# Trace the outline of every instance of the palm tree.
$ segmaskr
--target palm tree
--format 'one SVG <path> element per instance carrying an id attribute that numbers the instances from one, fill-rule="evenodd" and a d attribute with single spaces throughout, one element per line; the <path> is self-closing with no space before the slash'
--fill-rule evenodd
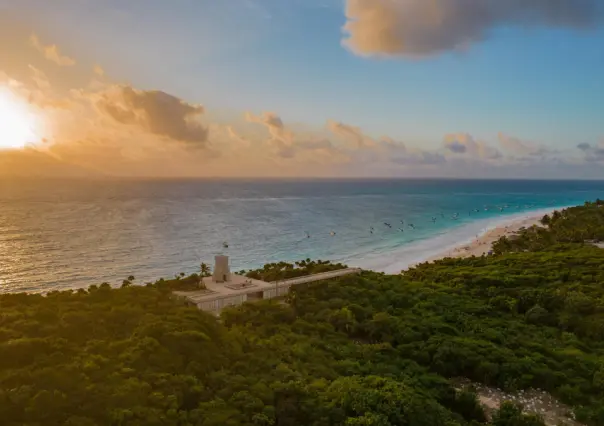
<path id="1" fill-rule="evenodd" d="M 209 277 L 211 273 L 211 268 L 205 263 L 201 263 L 200 268 L 200 276 L 203 277 Z"/>
<path id="2" fill-rule="evenodd" d="M 197 284 L 198 288 L 202 289 L 206 288 L 203 282 L 203 278 L 205 277 L 209 277 L 211 274 L 211 268 L 205 263 L 201 263 L 200 268 L 200 273 L 198 276 Z"/>

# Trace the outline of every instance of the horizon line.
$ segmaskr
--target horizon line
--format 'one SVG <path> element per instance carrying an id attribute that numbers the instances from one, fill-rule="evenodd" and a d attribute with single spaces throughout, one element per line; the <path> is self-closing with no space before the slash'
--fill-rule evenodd
<path id="1" fill-rule="evenodd" d="M 524 181 L 547 182 L 604 182 L 604 178 L 556 178 L 508 177 L 504 178 L 500 177 L 441 177 L 437 176 L 421 177 L 399 177 L 368 176 L 356 177 L 352 176 L 334 177 L 325 177 L 319 176 L 315 177 L 269 176 L 202 176 L 198 177 L 180 176 L 80 176 L 0 176 L 0 181 L 19 180 L 48 180 L 91 181 L 211 181 L 240 181 L 244 180 L 253 181 L 432 181 L 441 181 L 445 180 L 454 181 Z"/>

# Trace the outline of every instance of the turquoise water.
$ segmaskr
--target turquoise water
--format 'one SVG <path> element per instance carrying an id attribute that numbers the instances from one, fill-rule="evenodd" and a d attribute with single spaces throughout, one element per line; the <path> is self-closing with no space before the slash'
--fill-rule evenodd
<path id="1" fill-rule="evenodd" d="M 40 291 L 82 287 L 105 281 L 116 284 L 131 273 L 141 282 L 162 277 L 170 277 L 179 272 L 195 272 L 200 261 L 211 262 L 216 253 L 231 255 L 233 269 L 256 267 L 271 261 L 322 258 L 388 271 L 398 268 L 405 258 L 421 258 L 472 237 L 481 230 L 502 220 L 538 210 L 578 204 L 604 196 L 604 181 L 510 181 L 412 180 L 276 181 L 212 180 L 132 181 L 0 181 L 0 291 Z M 226 240 L 229 249 L 222 249 Z"/>

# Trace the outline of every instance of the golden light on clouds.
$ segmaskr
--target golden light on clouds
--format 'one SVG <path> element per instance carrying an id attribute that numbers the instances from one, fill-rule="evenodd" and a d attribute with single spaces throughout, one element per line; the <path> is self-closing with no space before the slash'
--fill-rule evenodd
<path id="1" fill-rule="evenodd" d="M 37 131 L 38 119 L 29 108 L 28 104 L 23 100 L 19 99 L 8 87 L 0 87 L 0 149 L 14 149 L 23 148 L 28 145 L 38 141 Z"/>
<path id="2" fill-rule="evenodd" d="M 193 99 L 164 91 L 161 87 L 141 87 L 136 83 L 114 79 L 110 63 L 98 65 L 91 49 L 85 57 L 71 56 L 78 43 L 67 46 L 56 44 L 52 33 L 42 40 L 36 34 L 36 28 L 24 27 L 14 41 L 0 47 L 0 176 L 35 172 L 37 176 L 87 176 L 220 177 L 454 176 L 502 170 L 502 174 L 535 166 L 556 167 L 560 164 L 604 164 L 598 145 L 582 144 L 576 149 L 556 152 L 543 147 L 540 141 L 532 142 L 504 134 L 478 137 L 462 130 L 433 140 L 404 141 L 383 135 L 369 135 L 359 124 L 330 119 L 309 125 L 282 119 L 282 111 L 252 113 L 240 111 L 215 110 L 201 105 L 204 99 Z M 503 19 L 498 15 L 477 27 L 458 24 L 481 18 L 464 12 L 470 3 L 485 3 L 503 16 L 516 16 L 514 6 L 496 6 L 501 2 L 476 0 L 346 0 L 348 22 L 346 26 L 348 48 L 360 55 L 429 56 L 457 48 L 463 42 L 478 43 L 492 26 Z M 535 23 L 545 25 L 556 18 L 555 11 L 539 0 L 525 0 L 521 16 L 540 16 Z M 589 16 L 582 12 L 561 26 L 589 23 Z M 563 0 L 570 8 L 574 0 Z"/>
<path id="3" fill-rule="evenodd" d="M 60 66 L 73 66 L 77 63 L 75 60 L 67 56 L 63 55 L 60 51 L 58 46 L 53 44 L 47 46 L 41 43 L 37 35 L 33 34 L 30 37 L 30 41 L 31 45 L 44 55 L 49 61 L 51 61 Z"/>

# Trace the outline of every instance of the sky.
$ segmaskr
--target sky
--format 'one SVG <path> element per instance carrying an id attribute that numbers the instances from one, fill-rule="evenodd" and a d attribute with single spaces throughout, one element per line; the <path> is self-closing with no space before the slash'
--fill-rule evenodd
<path id="1" fill-rule="evenodd" d="M 90 175 L 193 177 L 201 176 L 386 177 L 604 178 L 604 0 L 59 0 L 0 0 L 0 175 L 27 172 Z M 16 122 L 28 128 L 26 144 L 21 130 L 15 143 Z"/>

